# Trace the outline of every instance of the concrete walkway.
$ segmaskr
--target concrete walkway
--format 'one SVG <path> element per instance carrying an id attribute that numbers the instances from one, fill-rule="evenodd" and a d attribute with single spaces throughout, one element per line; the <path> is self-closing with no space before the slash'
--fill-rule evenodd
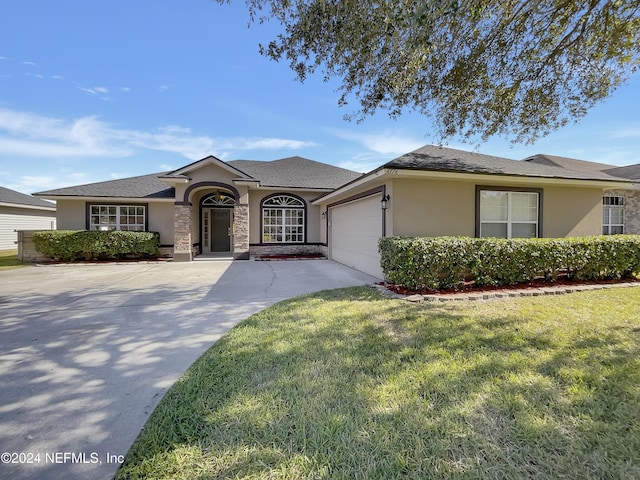
<path id="1" fill-rule="evenodd" d="M 285 262 L 217 261 L 180 263 L 32 267 L 0 272 L 0 478 L 23 479 L 107 479 L 113 477 L 128 450 L 153 410 L 168 389 L 196 359 L 228 330 L 250 315 L 280 300 L 319 290 L 375 283 L 377 279 L 327 260 Z"/>

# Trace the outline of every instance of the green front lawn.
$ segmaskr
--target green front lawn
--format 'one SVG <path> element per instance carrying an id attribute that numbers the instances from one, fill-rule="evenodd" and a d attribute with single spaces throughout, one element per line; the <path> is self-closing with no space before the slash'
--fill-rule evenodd
<path id="1" fill-rule="evenodd" d="M 228 333 L 193 365 L 163 399 L 129 453 L 116 478 L 210 479 L 215 478 L 304 479 L 433 479 L 456 478 L 491 479 L 554 478 L 581 479 L 640 478 L 640 288 L 616 289 L 554 297 L 539 297 L 478 303 L 416 304 L 383 298 L 366 287 L 323 292 L 282 302 L 255 315 Z"/>
<path id="2" fill-rule="evenodd" d="M 17 268 L 24 266 L 24 264 L 18 260 L 18 255 L 17 251 L 13 250 L 7 251 L 0 251 L 0 271 L 12 269 Z"/>

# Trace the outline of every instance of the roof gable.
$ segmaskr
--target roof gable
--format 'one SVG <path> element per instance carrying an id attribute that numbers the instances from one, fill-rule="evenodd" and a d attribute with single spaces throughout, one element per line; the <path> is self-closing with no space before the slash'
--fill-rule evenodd
<path id="1" fill-rule="evenodd" d="M 236 175 L 241 178 L 251 179 L 251 176 L 227 162 L 225 162 L 210 154 L 209 156 L 173 171 L 162 175 L 162 178 L 184 178 L 188 177 L 188 174 L 194 171 L 205 167 L 209 165 L 215 165 Z"/>
<path id="2" fill-rule="evenodd" d="M 363 175 L 357 172 L 297 156 L 280 159 L 271 161 L 236 160 L 230 161 L 227 163 L 234 166 L 260 181 L 261 186 L 272 187 L 307 188 L 312 189 L 333 189 L 343 185 Z"/>

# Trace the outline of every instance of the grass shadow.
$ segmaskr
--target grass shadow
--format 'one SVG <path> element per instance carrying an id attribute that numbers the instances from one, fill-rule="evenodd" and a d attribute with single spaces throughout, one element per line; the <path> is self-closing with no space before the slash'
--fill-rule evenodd
<path id="1" fill-rule="evenodd" d="M 584 314 L 598 302 L 611 306 L 620 293 L 612 290 L 560 300 L 528 299 L 482 305 L 421 306 L 381 298 L 369 289 L 357 288 L 323 292 L 282 302 L 244 321 L 200 358 L 164 398 L 130 452 L 117 478 L 360 478 L 607 478 L 632 478 L 640 475 L 640 380 L 637 355 L 640 342 L 636 322 L 628 322 L 624 312 L 607 321 Z M 638 294 L 626 307 L 640 307 Z"/>

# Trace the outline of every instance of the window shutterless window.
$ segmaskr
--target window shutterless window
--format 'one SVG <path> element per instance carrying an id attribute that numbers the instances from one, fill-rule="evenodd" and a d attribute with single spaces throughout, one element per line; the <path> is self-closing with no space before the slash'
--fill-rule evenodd
<path id="1" fill-rule="evenodd" d="M 539 236 L 539 192 L 507 191 L 480 189 L 479 194 L 479 237 L 515 238 L 531 238 Z"/>
<path id="2" fill-rule="evenodd" d="M 303 243 L 305 236 L 305 206 L 304 201 L 296 197 L 288 195 L 275 195 L 264 200 L 262 204 L 262 216 L 263 226 L 262 239 L 263 243 Z"/>
<path id="3" fill-rule="evenodd" d="M 91 205 L 89 209 L 89 230 L 104 230 L 145 231 L 146 219 L 146 210 L 145 206 L 127 205 Z"/>
<path id="4" fill-rule="evenodd" d="M 624 196 L 617 196 L 605 195 L 603 198 L 603 221 L 602 234 L 605 235 L 624 234 Z"/>

